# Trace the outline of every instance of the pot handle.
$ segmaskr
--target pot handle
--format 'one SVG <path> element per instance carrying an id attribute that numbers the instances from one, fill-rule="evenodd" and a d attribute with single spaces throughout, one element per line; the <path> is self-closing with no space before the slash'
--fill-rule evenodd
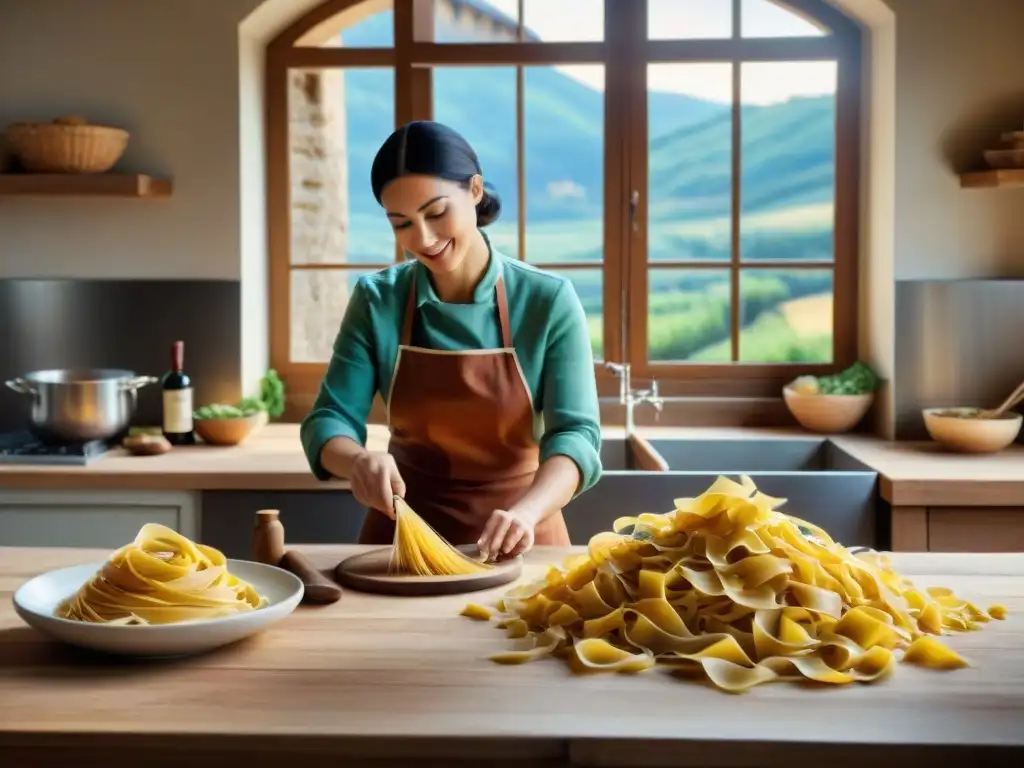
<path id="1" fill-rule="evenodd" d="M 138 389 L 144 386 L 155 383 L 159 380 L 155 377 L 151 376 L 139 376 L 123 382 L 121 386 L 122 391 L 129 391 L 134 392 Z"/>
<path id="2" fill-rule="evenodd" d="M 12 390 L 21 394 L 38 395 L 38 391 L 33 387 L 24 379 L 19 377 L 5 382 L 5 385 Z"/>

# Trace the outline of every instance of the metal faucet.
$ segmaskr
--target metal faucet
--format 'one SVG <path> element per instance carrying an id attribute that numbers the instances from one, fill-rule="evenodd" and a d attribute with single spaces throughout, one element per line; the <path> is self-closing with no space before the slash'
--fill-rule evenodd
<path id="1" fill-rule="evenodd" d="M 635 429 L 634 414 L 634 408 L 636 404 L 645 402 L 649 403 L 655 408 L 657 421 L 662 411 L 664 402 L 659 393 L 657 380 L 652 380 L 651 388 L 642 390 L 634 390 L 631 385 L 631 372 L 629 363 L 606 362 L 605 367 L 616 375 L 620 382 L 619 402 L 625 406 L 626 412 L 626 433 L 631 434 Z"/>

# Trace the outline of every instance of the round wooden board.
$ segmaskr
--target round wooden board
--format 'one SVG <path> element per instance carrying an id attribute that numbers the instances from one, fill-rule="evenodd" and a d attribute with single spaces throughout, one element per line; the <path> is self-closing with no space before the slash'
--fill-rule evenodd
<path id="1" fill-rule="evenodd" d="M 405 596 L 446 595 L 484 590 L 504 585 L 515 580 L 521 575 L 523 564 L 522 556 L 496 563 L 492 569 L 478 574 L 450 576 L 411 576 L 389 575 L 387 571 L 392 548 L 387 547 L 349 557 L 338 564 L 335 569 L 335 577 L 339 584 L 358 591 Z M 471 557 L 477 552 L 474 544 L 457 548 Z"/>

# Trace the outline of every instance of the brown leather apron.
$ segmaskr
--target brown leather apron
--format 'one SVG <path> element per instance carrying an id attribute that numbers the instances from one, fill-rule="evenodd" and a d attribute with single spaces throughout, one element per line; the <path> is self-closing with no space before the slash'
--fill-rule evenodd
<path id="1" fill-rule="evenodd" d="M 533 403 L 513 346 L 506 292 L 500 276 L 495 287 L 503 348 L 497 349 L 450 351 L 413 347 L 411 341 L 416 309 L 416 279 L 414 275 L 405 311 L 400 345 L 392 377 L 388 406 L 388 419 L 391 435 L 389 449 L 406 484 L 405 501 L 452 545 L 475 544 L 494 510 L 510 508 L 528 491 L 539 466 L 539 448 L 533 433 Z M 394 522 L 378 510 L 368 510 L 358 541 L 365 544 L 391 544 L 394 536 Z M 571 541 L 560 509 L 536 527 L 534 545 L 568 546 Z"/>

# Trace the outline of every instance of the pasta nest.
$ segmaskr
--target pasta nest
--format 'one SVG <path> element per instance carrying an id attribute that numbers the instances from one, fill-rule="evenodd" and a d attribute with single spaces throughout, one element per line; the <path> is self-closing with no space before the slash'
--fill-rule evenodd
<path id="1" fill-rule="evenodd" d="M 215 548 L 196 543 L 172 529 L 150 522 L 142 527 L 133 542 L 116 550 L 98 572 L 69 598 L 61 603 L 56 613 L 57 617 L 84 622 L 131 625 L 166 624 L 215 618 L 262 608 L 267 602 L 253 586 L 230 573 L 224 555 Z"/>

